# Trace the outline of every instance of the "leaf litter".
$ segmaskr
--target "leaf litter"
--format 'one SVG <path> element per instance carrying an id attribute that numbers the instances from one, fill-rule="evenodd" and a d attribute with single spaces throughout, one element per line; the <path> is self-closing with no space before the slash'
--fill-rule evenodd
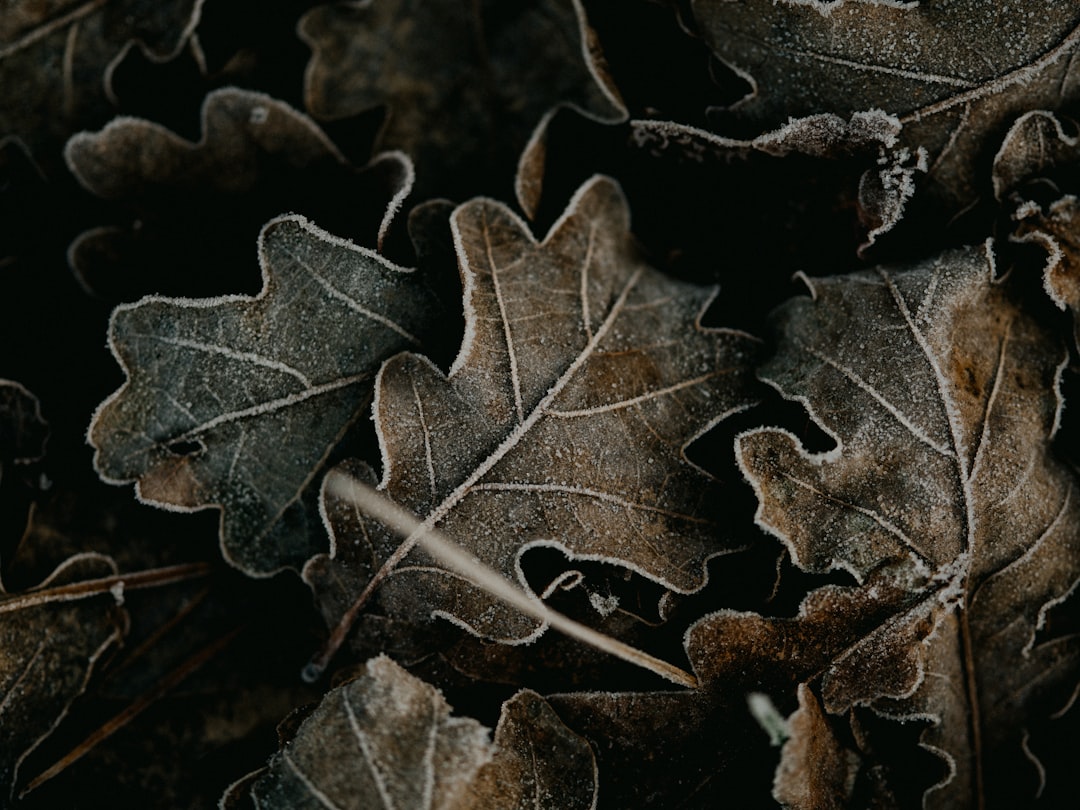
<path id="1" fill-rule="evenodd" d="M 18 669 L 2 694 L 4 791 L 14 806 L 59 807 L 95 794 L 142 807 L 283 806 L 713 807 L 740 795 L 750 807 L 1068 807 L 1077 714 L 1076 528 L 1071 400 L 1076 387 L 1075 311 L 1076 149 L 1075 8 L 1058 2 L 1037 13 L 1008 3 L 805 2 L 656 4 L 648 15 L 606 0 L 542 0 L 521 4 L 300 3 L 266 16 L 206 3 L 17 4 L 0 58 L 5 215 L 0 304 L 2 401 L 0 408 L 0 553 L 11 616 L 0 658 Z M 68 499 L 129 504 L 104 514 L 102 551 L 79 513 L 45 514 Z M 103 490 L 81 437 L 94 405 L 116 387 L 89 430 L 99 475 L 136 488 Z M 138 588 L 219 568 L 222 553 L 238 570 L 168 588 Z M 259 43 L 289 41 L 295 54 L 272 71 Z M 300 668 L 313 652 L 330 677 L 304 685 Z M 810 291 L 763 315 L 793 293 L 781 280 L 800 270 Z M 656 59 L 686 35 L 685 59 Z M 130 531 L 138 514 L 155 516 L 153 532 Z M 31 528 L 10 532 L 30 505 Z M 433 536 L 459 546 L 440 557 Z M 183 118 L 203 98 L 201 120 Z"/>

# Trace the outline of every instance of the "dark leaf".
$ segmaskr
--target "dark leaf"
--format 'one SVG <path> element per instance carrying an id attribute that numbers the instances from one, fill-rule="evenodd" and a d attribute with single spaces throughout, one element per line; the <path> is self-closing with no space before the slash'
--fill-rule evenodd
<path id="1" fill-rule="evenodd" d="M 23 141 L 36 159 L 51 167 L 54 163 L 53 150 L 58 150 L 71 133 L 87 125 L 94 125 L 108 116 L 113 98 L 110 82 L 111 72 L 130 48 L 138 46 L 154 61 L 165 61 L 177 55 L 187 43 L 197 23 L 203 0 L 180 0 L 164 4 L 153 0 L 123 0 L 117 4 L 104 0 L 32 2 L 28 0 L 16 0 L 5 8 L 0 19 L 0 136 L 12 135 Z"/>
<path id="2" fill-rule="evenodd" d="M 379 244 L 412 184 L 412 166 L 402 155 L 382 154 L 363 170 L 352 167 L 312 120 L 283 103 L 251 91 L 227 88 L 208 94 L 202 109 L 202 140 L 192 144 L 151 121 L 118 117 L 101 131 L 79 133 L 68 141 L 64 156 L 79 182 L 97 196 L 119 203 L 130 221 L 118 226 L 99 227 L 81 234 L 68 250 L 73 269 L 85 288 L 109 297 L 131 299 L 148 292 L 192 295 L 236 289 L 250 283 L 255 274 L 239 275 L 237 269 L 247 267 L 251 240 L 268 219 L 288 210 L 314 218 L 330 230 L 365 243 Z"/>
<path id="3" fill-rule="evenodd" d="M 368 1 L 321 6 L 304 16 L 299 25 L 300 36 L 314 49 L 306 76 L 306 104 L 317 118 L 341 119 L 384 104 L 388 112 L 375 148 L 402 150 L 417 162 L 420 199 L 437 194 L 459 197 L 492 190 L 482 177 L 510 177 L 524 147 L 540 149 L 548 117 L 559 107 L 570 107 L 587 116 L 607 123 L 624 120 L 627 114 L 604 70 L 579 0 L 525 0 L 508 5 L 493 0 L 464 4 L 451 0 L 390 0 Z"/>
<path id="4" fill-rule="evenodd" d="M 935 191 L 959 210 L 983 194 L 979 164 L 987 138 L 1019 114 L 1034 108 L 1056 109 L 1080 98 L 1080 79 L 1074 58 L 1080 39 L 1080 8 L 1066 0 L 1044 4 L 1038 10 L 976 0 L 948 3 L 824 0 L 775 3 L 770 0 L 746 0 L 736 3 L 713 0 L 692 0 L 693 11 L 703 37 L 717 56 L 751 81 L 754 91 L 733 110 L 763 128 L 774 128 L 790 118 L 829 112 L 846 118 L 855 112 L 878 109 L 898 117 L 903 125 L 900 146 L 926 152 L 928 178 Z"/>
<path id="5" fill-rule="evenodd" d="M 521 691 L 504 705 L 492 745 L 486 729 L 473 719 L 450 717 L 451 708 L 435 688 L 414 677 L 384 656 L 369 661 L 359 677 L 332 690 L 253 782 L 237 786 L 232 793 L 250 791 L 259 808 L 405 808 L 455 810 L 488 808 L 562 810 L 595 807 L 596 767 L 588 744 L 564 726 L 540 695 Z M 237 801 L 232 794 L 225 801 Z"/>
<path id="6" fill-rule="evenodd" d="M 0 589 L 0 721 L 4 742 L 0 749 L 0 785 L 7 804 L 16 788 L 20 765 L 29 752 L 42 742 L 62 720 L 73 700 L 83 692 L 94 665 L 107 648 L 121 640 L 124 625 L 115 607 L 123 602 L 121 583 L 98 587 L 94 580 L 107 580 L 118 572 L 110 559 L 98 554 L 72 556 L 37 587 L 15 595 Z"/>
<path id="7" fill-rule="evenodd" d="M 326 458 L 352 425 L 365 414 L 375 372 L 382 360 L 405 347 L 417 347 L 435 308 L 432 296 L 415 276 L 367 250 L 332 236 L 298 216 L 285 216 L 267 223 L 259 239 L 264 288 L 256 298 L 234 296 L 204 300 L 151 298 L 117 308 L 110 323 L 110 346 L 129 376 L 127 383 L 99 408 L 89 431 L 99 475 L 113 483 L 137 482 L 137 495 L 147 502 L 181 510 L 220 507 L 222 550 L 229 561 L 251 574 L 264 575 L 289 565 L 299 566 L 319 548 L 313 507 Z"/>

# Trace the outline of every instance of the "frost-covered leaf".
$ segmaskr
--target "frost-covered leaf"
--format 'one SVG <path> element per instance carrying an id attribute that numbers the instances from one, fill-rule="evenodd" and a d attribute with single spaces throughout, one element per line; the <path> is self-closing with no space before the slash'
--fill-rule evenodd
<path id="1" fill-rule="evenodd" d="M 208 284 L 219 292 L 237 269 L 247 267 L 251 241 L 263 223 L 286 209 L 313 219 L 327 229 L 366 244 L 380 243 L 412 181 L 412 167 L 403 155 L 383 154 L 364 169 L 354 169 L 310 118 L 263 94 L 227 87 L 207 95 L 202 110 L 202 139 L 193 144 L 152 121 L 119 117 L 97 132 L 82 132 L 69 139 L 64 154 L 71 171 L 85 188 L 100 197 L 119 204 L 121 225 L 100 227 L 84 232 L 69 247 L 69 261 L 85 288 L 130 300 L 148 292 L 198 294 Z"/>
<path id="2" fill-rule="evenodd" d="M 1004 200 L 1009 193 L 1018 189 L 1026 182 L 1055 175 L 1061 170 L 1070 168 L 1080 162 L 1080 142 L 1075 134 L 1071 134 L 1066 130 L 1076 131 L 1075 123 L 1063 120 L 1053 113 L 1043 110 L 1036 110 L 1020 116 L 1006 134 L 994 158 L 992 170 L 992 179 L 995 196 L 998 200 Z"/>
<path id="3" fill-rule="evenodd" d="M 94 580 L 108 579 L 118 572 L 111 559 L 95 553 L 73 556 L 36 587 L 20 593 L 9 593 L 0 586 L 0 726 L 3 743 L 0 747 L 0 790 L 6 806 L 15 789 L 21 761 L 63 720 L 72 701 L 82 693 L 96 661 L 106 649 L 120 640 L 123 628 L 115 607 L 122 602 L 120 589 L 97 586 Z"/>
<path id="4" fill-rule="evenodd" d="M 375 373 L 383 359 L 407 347 L 417 347 L 436 310 L 433 296 L 418 278 L 366 249 L 332 236 L 299 216 L 285 216 L 267 223 L 258 241 L 264 288 L 257 297 L 234 296 L 201 300 L 152 297 L 115 309 L 109 328 L 110 345 L 129 380 L 98 409 L 89 431 L 99 475 L 112 483 L 136 482 L 140 499 L 179 511 L 220 507 L 222 549 L 228 560 L 250 574 L 266 574 L 288 565 L 300 565 L 318 549 L 318 522 L 311 510 L 327 457 L 352 424 L 365 415 Z"/>
<path id="5" fill-rule="evenodd" d="M 107 117 L 113 95 L 111 80 L 113 70 L 131 47 L 139 47 L 150 59 L 160 62 L 175 57 L 188 41 L 198 21 L 203 0 L 179 0 L 163 4 L 154 0 L 122 0 L 118 2 L 55 0 L 48 2 L 16 0 L 6 4 L 0 19 L 0 136 L 14 135 L 27 144 L 35 158 L 51 165 L 49 150 L 58 149 L 73 131 Z"/>
<path id="6" fill-rule="evenodd" d="M 452 223 L 465 285 L 466 336 L 448 377 L 420 355 L 402 354 L 386 362 L 377 379 L 374 411 L 385 467 L 380 488 L 399 504 L 440 529 L 510 581 L 526 585 L 519 560 L 530 546 L 561 548 L 570 558 L 605 560 L 634 570 L 673 590 L 690 593 L 704 586 L 707 559 L 733 550 L 734 540 L 717 526 L 724 509 L 717 482 L 685 459 L 683 448 L 712 425 L 755 401 L 749 370 L 757 353 L 757 341 L 740 332 L 702 327 L 699 320 L 715 291 L 670 280 L 641 261 L 629 232 L 629 211 L 617 184 L 598 176 L 585 184 L 541 243 L 505 205 L 481 198 L 456 209 Z M 317 557 L 304 573 L 317 595 L 325 588 L 355 590 L 377 569 L 391 572 L 379 589 L 383 605 L 392 615 L 425 618 L 433 611 L 487 638 L 520 641 L 540 634 L 544 625 L 503 605 L 415 547 L 415 537 L 402 542 L 379 524 L 363 517 L 335 524 L 335 516 L 356 511 L 328 492 L 323 503 L 342 560 Z"/>
<path id="7" fill-rule="evenodd" d="M 1075 335 L 1080 346 L 1080 203 L 1074 193 L 1066 193 L 1080 190 L 1076 183 L 1080 165 L 1080 143 L 1074 122 L 1064 121 L 1046 111 L 1034 111 L 1019 118 L 1007 134 L 994 160 L 993 180 L 996 197 L 1001 200 L 1008 198 L 1016 225 L 1014 240 L 1022 242 L 1036 242 L 1046 248 L 1048 254 L 1044 274 L 1044 288 L 1056 305 L 1073 313 Z M 1047 190 L 1053 192 L 1052 202 L 1044 200 Z"/>
<path id="8" fill-rule="evenodd" d="M 575 810 L 595 807 L 595 764 L 588 743 L 565 727 L 542 698 L 529 690 L 520 692 L 504 704 L 492 744 L 484 727 L 472 719 L 451 717 L 451 708 L 437 689 L 414 677 L 385 656 L 368 661 L 359 677 L 330 691 L 263 771 L 233 793 L 249 790 L 259 808 L 406 808 L 420 810 L 454 810 L 498 808 L 509 810 Z"/>
<path id="9" fill-rule="evenodd" d="M 730 138 L 673 122 L 651 121 L 631 121 L 632 133 L 636 145 L 655 153 L 676 150 L 692 161 L 703 162 L 706 158 L 725 161 L 759 152 L 778 157 L 801 155 L 813 158 L 834 160 L 861 157 L 864 164 L 858 188 L 859 216 L 867 232 L 864 247 L 868 247 L 882 234 L 890 230 L 900 221 L 906 204 L 915 191 L 915 174 L 926 169 L 906 151 L 891 149 L 897 144 L 902 127 L 898 119 L 879 110 L 856 112 L 847 120 L 832 114 L 819 114 L 791 120 L 778 128 L 748 140 Z"/>
<path id="10" fill-rule="evenodd" d="M 306 75 L 306 105 L 317 118 L 341 119 L 385 104 L 388 111 L 375 148 L 405 151 L 417 164 L 420 198 L 439 193 L 460 197 L 488 190 L 482 175 L 510 177 L 524 147 L 540 152 L 547 120 L 558 107 L 570 107 L 598 121 L 619 122 L 627 113 L 606 75 L 579 0 L 521 0 L 510 5 L 494 0 L 463 4 L 453 0 L 364 0 L 323 6 L 308 13 L 299 24 L 300 35 L 314 50 Z"/>
<path id="11" fill-rule="evenodd" d="M 759 678 L 772 690 L 789 690 L 808 678 L 817 680 L 825 710 L 838 715 L 861 703 L 894 717 L 930 719 L 921 741 L 948 761 L 949 774 L 926 798 L 927 806 L 975 806 L 987 796 L 1017 788 L 1024 728 L 1075 684 L 1080 656 L 1076 638 L 1045 633 L 1049 609 L 1066 598 L 1080 578 L 1080 503 L 1074 474 L 1054 458 L 1051 447 L 1061 408 L 1057 385 L 1066 354 L 1054 335 L 1017 304 L 995 273 L 989 246 L 951 251 L 921 264 L 808 282 L 813 297 L 794 299 L 776 313 L 780 349 L 759 373 L 787 397 L 799 400 L 838 443 L 830 452 L 811 454 L 787 431 L 765 428 L 742 434 L 736 443 L 740 463 L 759 496 L 758 523 L 785 542 L 795 562 L 808 571 L 848 570 L 862 585 L 824 587 L 809 594 L 795 618 L 770 619 L 726 610 L 701 620 L 687 635 L 696 670 L 707 680 Z"/>
<path id="12" fill-rule="evenodd" d="M 857 111 L 879 109 L 898 116 L 903 126 L 901 145 L 927 151 L 929 176 L 937 192 L 956 204 L 967 204 L 979 196 L 978 158 L 987 135 L 1031 108 L 1057 109 L 1080 97 L 1080 78 L 1075 57 L 1080 39 L 1080 8 L 1068 0 L 1055 0 L 1036 6 L 974 0 L 910 3 L 887 0 L 847 1 L 693 0 L 693 12 L 703 36 L 717 56 L 751 81 L 753 92 L 736 107 L 737 113 L 765 128 L 779 126 L 789 118 L 829 112 L 846 117 Z"/>
<path id="13" fill-rule="evenodd" d="M 1044 273 L 1044 286 L 1051 299 L 1061 308 L 1068 308 L 1073 315 L 1074 337 L 1080 347 L 1080 201 L 1076 196 L 1069 194 L 1044 207 L 1029 201 L 1019 207 L 1015 215 L 1018 222 L 1016 237 L 1019 241 L 1032 241 L 1040 243 L 1048 249 L 1048 255 Z"/>
<path id="14" fill-rule="evenodd" d="M 859 762 L 856 754 L 842 746 L 830 728 L 817 698 L 806 685 L 800 684 L 798 691 L 799 708 L 787 721 L 789 738 L 784 745 L 774 784 L 773 795 L 782 806 L 794 810 L 830 810 L 846 807 L 850 799 Z"/>

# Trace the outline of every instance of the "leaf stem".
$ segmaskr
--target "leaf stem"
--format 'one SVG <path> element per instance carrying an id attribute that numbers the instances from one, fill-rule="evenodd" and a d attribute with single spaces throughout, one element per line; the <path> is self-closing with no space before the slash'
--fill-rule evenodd
<path id="1" fill-rule="evenodd" d="M 128 590 L 162 586 L 208 575 L 211 569 L 207 563 L 191 563 L 120 574 L 37 590 L 33 590 L 13 595 L 0 601 L 0 614 L 16 611 L 54 602 L 67 602 L 87 598 L 119 589 L 119 593 Z"/>
<path id="2" fill-rule="evenodd" d="M 429 554 L 494 597 L 569 636 L 685 687 L 696 688 L 699 682 L 692 674 L 558 613 L 534 596 L 529 594 L 471 555 L 439 531 L 424 526 L 416 517 L 369 486 L 341 472 L 330 472 L 326 484 L 328 492 L 351 503 L 405 537 L 415 537 Z M 319 677 L 343 640 L 344 633 L 339 641 L 333 635 L 323 649 L 304 669 L 303 678 L 310 682 Z M 352 623 L 339 622 L 338 628 L 345 627 L 346 632 Z"/>

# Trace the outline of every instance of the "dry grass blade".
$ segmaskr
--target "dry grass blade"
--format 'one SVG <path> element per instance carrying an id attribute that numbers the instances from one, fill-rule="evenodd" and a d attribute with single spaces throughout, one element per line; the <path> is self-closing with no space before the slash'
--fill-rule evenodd
<path id="1" fill-rule="evenodd" d="M 338 497 L 351 502 L 364 512 L 382 522 L 404 537 L 416 537 L 420 545 L 432 556 L 496 598 L 530 616 L 548 624 L 562 633 L 645 669 L 681 686 L 696 688 L 699 682 L 692 674 L 577 622 L 553 610 L 537 598 L 528 594 L 470 555 L 450 539 L 437 530 L 425 528 L 417 518 L 372 488 L 351 477 L 334 472 L 328 476 L 326 488 Z M 334 633 L 324 648 L 304 670 L 304 680 L 313 681 L 321 675 L 343 639 L 337 639 Z"/>

